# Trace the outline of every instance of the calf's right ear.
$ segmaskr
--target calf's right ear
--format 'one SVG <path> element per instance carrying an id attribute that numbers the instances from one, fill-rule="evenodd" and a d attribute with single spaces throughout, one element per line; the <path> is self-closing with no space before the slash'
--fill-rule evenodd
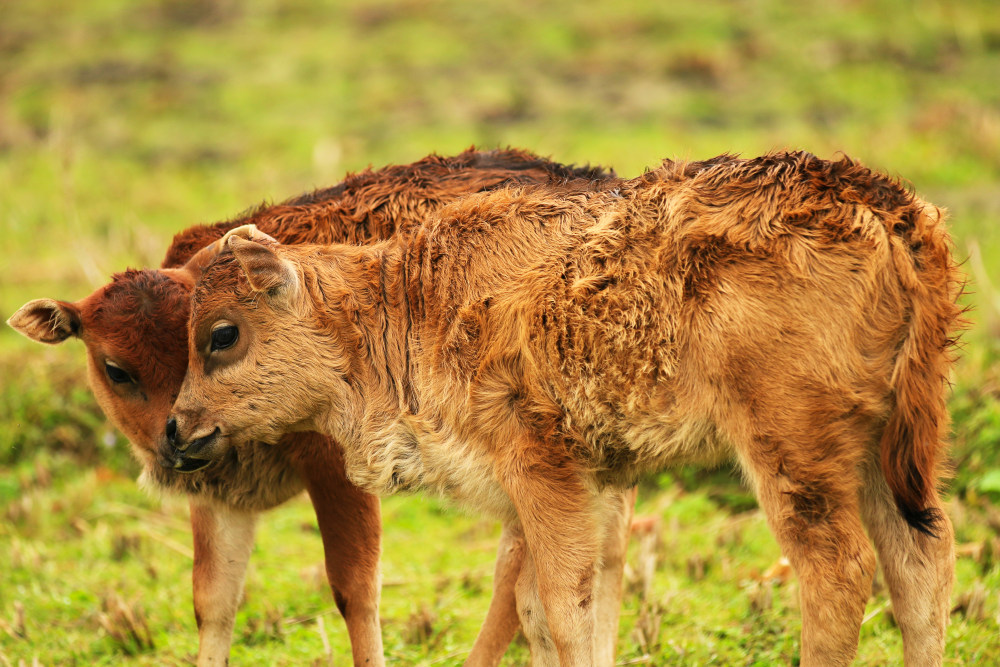
<path id="1" fill-rule="evenodd" d="M 28 302 L 17 311 L 6 321 L 10 326 L 30 339 L 47 344 L 58 344 L 70 337 L 79 335 L 82 319 L 79 309 L 71 303 L 49 299 L 38 299 Z"/>
<path id="2" fill-rule="evenodd" d="M 257 291 L 266 292 L 269 296 L 290 299 L 298 288 L 298 278 L 293 265 L 276 254 L 272 246 L 245 239 L 239 235 L 226 236 L 229 248 L 244 272 L 252 288 Z"/>

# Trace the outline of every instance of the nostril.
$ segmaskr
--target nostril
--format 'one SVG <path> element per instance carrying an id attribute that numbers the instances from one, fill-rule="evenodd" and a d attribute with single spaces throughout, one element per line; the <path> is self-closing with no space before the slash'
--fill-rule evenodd
<path id="1" fill-rule="evenodd" d="M 171 417 L 167 420 L 165 433 L 168 441 L 171 445 L 176 446 L 177 444 L 177 427 L 176 418 Z"/>

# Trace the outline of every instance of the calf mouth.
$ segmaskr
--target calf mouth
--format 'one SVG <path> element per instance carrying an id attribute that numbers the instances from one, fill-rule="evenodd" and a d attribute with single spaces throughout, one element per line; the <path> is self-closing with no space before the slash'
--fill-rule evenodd
<path id="1" fill-rule="evenodd" d="M 212 461 L 206 459 L 190 458 L 184 453 L 176 450 L 172 450 L 168 453 L 161 453 L 157 460 L 161 467 L 180 473 L 188 474 L 196 472 L 208 466 Z"/>
<path id="2" fill-rule="evenodd" d="M 218 427 L 209 434 L 191 441 L 186 447 L 180 449 L 175 446 L 171 447 L 168 453 L 162 454 L 159 461 L 161 466 L 171 469 L 177 472 L 187 474 L 199 471 L 212 463 L 213 459 L 210 455 L 210 451 L 220 435 L 220 431 Z"/>
<path id="3" fill-rule="evenodd" d="M 193 473 L 203 469 L 209 465 L 211 461 L 204 459 L 200 459 L 188 458 L 184 456 L 177 457 L 171 467 L 176 472 L 187 474 Z"/>

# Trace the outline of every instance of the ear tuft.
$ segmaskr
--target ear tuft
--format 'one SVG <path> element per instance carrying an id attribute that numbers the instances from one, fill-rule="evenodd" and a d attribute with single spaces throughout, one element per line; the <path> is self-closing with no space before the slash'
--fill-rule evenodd
<path id="1" fill-rule="evenodd" d="M 280 244 L 277 240 L 261 231 L 257 228 L 255 224 L 247 224 L 232 229 L 225 234 L 220 241 L 223 247 L 227 246 L 228 242 L 231 237 L 238 237 L 243 239 L 265 243 Z"/>
<path id="2" fill-rule="evenodd" d="M 251 286 L 254 290 L 276 295 L 280 292 L 289 297 L 296 289 L 298 281 L 293 265 L 276 254 L 271 246 L 245 239 L 240 235 L 226 236 L 228 246 L 243 270 Z"/>
<path id="3" fill-rule="evenodd" d="M 38 342 L 49 344 L 58 344 L 70 337 L 79 335 L 82 318 L 79 310 L 74 304 L 50 299 L 39 299 L 28 302 L 17 311 L 6 321 L 10 326 L 27 337 Z"/>

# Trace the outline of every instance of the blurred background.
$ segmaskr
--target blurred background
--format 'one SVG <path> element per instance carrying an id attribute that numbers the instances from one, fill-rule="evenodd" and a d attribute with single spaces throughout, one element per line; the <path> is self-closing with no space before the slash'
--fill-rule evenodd
<path id="1" fill-rule="evenodd" d="M 477 147 L 519 146 L 562 162 L 609 166 L 628 178 L 666 158 L 704 159 L 727 151 L 750 157 L 775 149 L 805 149 L 827 159 L 845 154 L 908 181 L 921 196 L 950 211 L 956 253 L 969 276 L 970 326 L 953 380 L 954 478 L 947 483 L 960 552 L 948 664 L 996 664 L 1000 575 L 1000 16 L 995 1 L 832 0 L 822 3 L 758 0 L 572 2 L 568 0 L 312 2 L 301 0 L 37 0 L 0 2 L 0 320 L 32 298 L 80 299 L 125 267 L 158 266 L 173 234 L 190 225 L 227 219 L 262 201 L 276 201 L 340 181 L 347 172 Z M 44 664 L 187 664 L 198 647 L 190 599 L 190 539 L 184 499 L 151 497 L 137 488 L 127 445 L 106 421 L 86 389 L 82 343 L 45 348 L 0 326 L 0 514 L 0 572 L 0 664 L 37 658 Z M 647 537 L 634 543 L 619 648 L 621 664 L 790 664 L 798 659 L 797 591 L 753 501 L 730 471 L 682 469 L 648 481 L 639 500 Z M 395 664 L 461 664 L 488 604 L 497 526 L 420 495 L 387 500 L 383 608 L 387 652 Z M 345 633 L 322 576 L 322 549 L 307 500 L 299 499 L 264 517 L 234 640 L 233 658 L 241 664 L 345 663 L 350 656 Z M 899 664 L 902 648 L 885 592 L 877 587 L 862 632 L 859 664 Z M 517 642 L 506 664 L 524 664 L 527 649 Z"/>

